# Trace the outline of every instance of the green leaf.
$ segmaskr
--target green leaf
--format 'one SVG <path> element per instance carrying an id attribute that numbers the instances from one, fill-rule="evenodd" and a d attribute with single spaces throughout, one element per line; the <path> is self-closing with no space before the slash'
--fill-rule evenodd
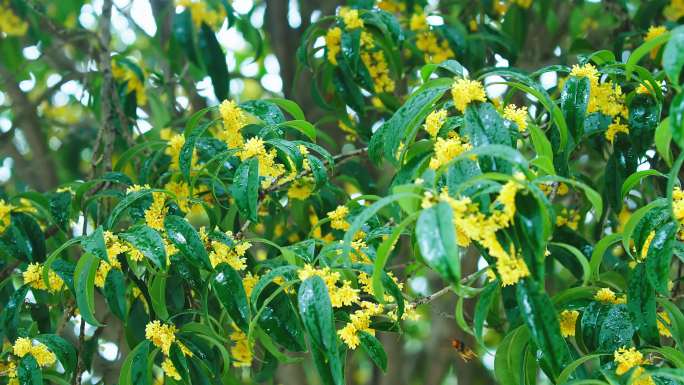
<path id="1" fill-rule="evenodd" d="M 670 104 L 669 121 L 669 126 L 671 133 L 672 140 L 681 148 L 684 148 L 684 93 L 680 93 L 675 96 Z"/>
<path id="2" fill-rule="evenodd" d="M 217 99 L 221 101 L 229 98 L 229 87 L 230 77 L 226 61 L 226 57 L 219 43 L 213 30 L 202 22 L 198 39 L 198 47 L 207 70 L 207 72 L 212 81 L 213 88 Z"/>
<path id="3" fill-rule="evenodd" d="M 98 322 L 94 315 L 95 310 L 94 287 L 95 277 L 100 263 L 100 259 L 89 253 L 85 253 L 79 258 L 74 275 L 74 284 L 76 291 L 76 303 L 83 319 L 90 324 L 94 326 L 104 326 Z"/>
<path id="4" fill-rule="evenodd" d="M 385 351 L 380 341 L 372 335 L 364 331 L 360 331 L 358 334 L 361 342 L 361 346 L 366 353 L 377 366 L 384 372 L 386 372 L 387 364 L 387 356 Z"/>
<path id="5" fill-rule="evenodd" d="M 681 70 L 684 65 L 684 28 L 680 26 L 670 31 L 669 42 L 668 39 L 667 33 L 654 38 L 653 40 L 658 40 L 662 42 L 667 41 L 667 43 L 663 52 L 662 61 L 663 68 L 670 79 L 671 83 L 676 89 L 679 84 L 679 77 Z"/>
<path id="6" fill-rule="evenodd" d="M 190 61 L 196 64 L 199 64 L 195 43 L 193 23 L 190 10 L 186 8 L 186 10 L 173 16 L 173 35 L 180 49 L 184 50 Z"/>
<path id="7" fill-rule="evenodd" d="M 605 354 L 589 354 L 579 358 L 575 360 L 565 367 L 558 377 L 557 383 L 560 385 L 567 383 L 567 381 L 574 372 L 579 367 L 586 362 L 597 359 Z"/>
<path id="8" fill-rule="evenodd" d="M 166 320 L 169 316 L 167 307 L 166 302 L 166 285 L 167 275 L 160 274 L 155 276 L 150 280 L 149 287 L 149 292 L 151 299 L 151 305 L 156 315 L 162 320 Z"/>
<path id="9" fill-rule="evenodd" d="M 418 245 L 425 262 L 448 282 L 456 287 L 460 285 L 460 265 L 459 248 L 456 242 L 456 236 L 451 206 L 445 202 L 441 202 L 431 207 L 423 210 L 418 219 L 416 225 L 416 236 Z"/>
<path id="10" fill-rule="evenodd" d="M 338 353 L 337 339 L 332 307 L 327 288 L 323 280 L 317 275 L 304 281 L 300 286 L 298 294 L 299 312 L 309 337 L 313 352 L 324 353 L 327 364 L 324 368 L 317 364 L 317 368 L 322 379 L 331 378 L 334 385 L 344 385 L 342 365 Z"/>
<path id="11" fill-rule="evenodd" d="M 663 159 L 666 163 L 668 167 L 672 167 L 672 162 L 673 160 L 671 151 L 670 146 L 672 139 L 672 132 L 669 122 L 669 117 L 665 117 L 658 125 L 655 132 L 654 140 L 656 148 L 658 153 Z"/>
<path id="12" fill-rule="evenodd" d="M 77 361 L 77 353 L 75 347 L 63 338 L 55 334 L 42 334 L 35 337 L 37 341 L 47 346 L 49 350 L 55 354 L 62 365 L 65 369 L 66 372 L 72 372 L 76 369 Z"/>
<path id="13" fill-rule="evenodd" d="M 306 120 L 304 113 L 297 103 L 293 101 L 287 99 L 279 98 L 271 98 L 265 100 L 275 104 L 290 114 L 294 119 L 299 120 Z"/>
<path id="14" fill-rule="evenodd" d="M 49 200 L 48 207 L 51 215 L 54 219 L 56 223 L 61 229 L 66 231 L 68 229 L 70 214 L 72 197 L 70 192 L 67 191 L 63 192 L 56 192 L 47 195 Z"/>
<path id="15" fill-rule="evenodd" d="M 521 374 L 523 366 L 523 355 L 522 353 L 530 338 L 530 334 L 528 328 L 524 326 L 520 326 L 507 334 L 499 346 L 496 351 L 494 363 L 494 373 L 497 380 L 501 385 L 518 385 L 522 384 L 521 378 Z"/>
<path id="16" fill-rule="evenodd" d="M 118 234 L 119 237 L 132 245 L 142 253 L 147 258 L 157 266 L 162 269 L 166 267 L 166 261 L 167 257 L 164 242 L 160 234 L 151 228 L 145 225 L 130 227 L 126 232 Z"/>
<path id="17" fill-rule="evenodd" d="M 122 200 L 118 202 L 116 206 L 112 209 L 111 213 L 107 222 L 106 229 L 112 230 L 118 221 L 120 215 L 130 206 L 140 199 L 147 196 L 153 192 L 159 192 L 163 190 L 149 189 L 145 189 L 147 190 L 138 191 L 127 194 Z"/>
<path id="18" fill-rule="evenodd" d="M 560 98 L 560 103 L 569 131 L 577 143 L 584 133 L 584 122 L 589 99 L 590 83 L 588 78 L 571 76 L 565 83 Z"/>
<path id="19" fill-rule="evenodd" d="M 642 170 L 635 173 L 629 176 L 624 182 L 621 189 L 621 195 L 623 199 L 629 192 L 634 186 L 641 182 L 645 177 L 651 176 L 668 177 L 661 173 L 656 170 L 651 169 L 649 170 Z"/>
<path id="20" fill-rule="evenodd" d="M 412 94 L 410 98 L 399 108 L 385 124 L 382 129 L 383 140 L 381 144 L 383 146 L 385 158 L 394 164 L 399 166 L 399 160 L 402 156 L 397 156 L 397 150 L 402 142 L 407 145 L 415 136 L 422 122 L 428 114 L 434 107 L 434 103 L 441 98 L 446 91 L 451 87 L 452 79 L 435 79 L 427 82 Z M 374 135 L 378 135 L 381 131 L 377 131 Z"/>
<path id="21" fill-rule="evenodd" d="M 178 164 L 184 179 L 186 183 L 191 184 L 191 171 L 197 141 L 206 131 L 211 126 L 216 123 L 216 119 L 211 121 L 206 122 L 192 130 L 186 137 L 179 154 Z"/>
<path id="22" fill-rule="evenodd" d="M 632 340 L 635 330 L 628 310 L 625 304 L 615 305 L 610 307 L 605 317 L 600 324 L 600 329 L 598 333 L 598 349 L 602 352 L 611 353 L 620 347 L 629 345 Z"/>
<path id="23" fill-rule="evenodd" d="M 96 256 L 104 261 L 109 262 L 109 260 L 102 227 L 98 226 L 95 231 L 91 234 L 82 238 L 81 244 L 85 252 Z"/>
<path id="24" fill-rule="evenodd" d="M 502 145 L 510 147 L 512 144 L 510 132 L 506 127 L 501 116 L 492 104 L 488 103 L 482 103 L 478 105 L 470 104 L 466 109 L 464 119 L 465 123 L 463 134 L 468 137 L 470 142 L 474 148 L 495 144 Z M 504 173 L 510 173 L 511 165 L 504 161 L 500 160 L 495 160 L 488 156 L 477 157 L 483 171 L 496 171 Z"/>
<path id="25" fill-rule="evenodd" d="M 279 109 L 277 104 L 270 101 L 262 100 L 252 100 L 240 104 L 240 108 L 254 116 L 269 125 L 277 125 L 285 122 L 285 117 L 280 109 Z"/>
<path id="26" fill-rule="evenodd" d="M 475 338 L 480 345 L 484 345 L 483 336 L 482 337 L 483 331 L 484 323 L 497 295 L 499 287 L 499 280 L 495 280 L 488 283 L 480 294 L 477 304 L 476 303 L 473 319 L 473 326 Z"/>
<path id="27" fill-rule="evenodd" d="M 11 341 L 14 341 L 18 336 L 17 332 L 22 306 L 26 297 L 29 287 L 28 285 L 23 285 L 11 294 L 7 302 L 3 307 L 0 317 L 0 337 L 4 336 Z"/>
<path id="28" fill-rule="evenodd" d="M 151 382 L 151 372 L 148 367 L 148 358 L 150 343 L 148 340 L 143 340 L 127 355 L 122 365 L 119 377 L 119 385 L 149 385 Z"/>
<path id="29" fill-rule="evenodd" d="M 554 379 L 559 375 L 561 371 L 570 361 L 570 352 L 567 344 L 560 333 L 560 326 L 557 314 L 552 302 L 543 289 L 535 282 L 529 279 L 525 279 L 517 284 L 517 302 L 530 333 L 531 337 L 541 352 L 541 361 L 545 363 L 547 368 L 546 373 L 549 378 Z"/>
<path id="30" fill-rule="evenodd" d="M 211 283 L 213 289 L 220 302 L 232 319 L 240 329 L 247 333 L 249 328 L 250 312 L 245 292 L 240 275 L 228 264 L 222 263 L 216 267 L 216 274 Z"/>
<path id="31" fill-rule="evenodd" d="M 668 41 L 670 38 L 671 33 L 667 32 L 654 38 L 650 40 L 646 41 L 631 53 L 625 65 L 626 78 L 631 78 L 631 75 L 638 63 L 643 57 L 647 55 L 655 48 Z"/>
<path id="32" fill-rule="evenodd" d="M 677 234 L 679 227 L 679 223 L 669 222 L 655 231 L 655 235 L 649 247 L 646 262 L 646 277 L 657 291 L 667 297 L 670 293 L 668 286 L 670 271 L 670 266 Z"/>
<path id="33" fill-rule="evenodd" d="M 112 313 L 120 319 L 124 321 L 126 320 L 126 286 L 123 273 L 117 269 L 111 269 L 107 275 L 103 291 L 105 299 Z"/>
<path id="34" fill-rule="evenodd" d="M 636 329 L 642 338 L 650 343 L 657 343 L 659 338 L 656 320 L 656 305 L 655 290 L 652 284 L 644 277 L 646 268 L 644 263 L 638 263 L 635 268 L 630 271 L 627 289 L 627 307 L 635 322 Z"/>
<path id="35" fill-rule="evenodd" d="M 187 259 L 192 264 L 197 267 L 203 267 L 207 269 L 211 269 L 211 265 L 209 261 L 208 255 L 203 243 L 197 232 L 187 220 L 178 216 L 172 215 L 167 215 L 164 220 L 164 224 L 168 237 L 171 241 Z"/>
<path id="36" fill-rule="evenodd" d="M 533 124 L 529 124 L 528 127 L 533 146 L 537 154 L 537 158 L 547 159 L 551 162 L 550 169 L 553 170 L 553 162 L 554 156 L 551 143 L 550 142 L 544 133 L 537 125 Z"/>
<path id="37" fill-rule="evenodd" d="M 188 363 L 178 344 L 172 344 L 169 353 L 169 357 L 174 366 L 180 375 L 184 383 L 190 384 Z"/>
<path id="38" fill-rule="evenodd" d="M 557 243 L 553 242 L 548 244 L 551 246 L 555 246 L 560 247 L 566 250 L 571 253 L 575 257 L 582 267 L 583 274 L 582 279 L 582 285 L 586 286 L 591 276 L 591 268 L 589 262 L 586 257 L 580 250 L 573 246 L 565 243 Z"/>
<path id="39" fill-rule="evenodd" d="M 312 141 L 316 141 L 316 130 L 315 126 L 307 121 L 303 120 L 293 120 L 287 121 L 279 124 L 278 127 L 290 127 L 295 129 L 300 132 L 306 136 Z"/>
<path id="40" fill-rule="evenodd" d="M 26 354 L 20 361 L 17 370 L 17 375 L 20 385 L 43 385 L 42 373 L 38 364 L 35 358 L 30 354 Z"/>
<path id="41" fill-rule="evenodd" d="M 385 265 L 389 257 L 392 248 L 404 231 L 406 227 L 415 221 L 420 213 L 421 212 L 417 211 L 408 216 L 394 228 L 390 236 L 381 243 L 377 250 L 373 268 L 372 281 L 373 293 L 376 299 L 384 299 L 384 288 L 382 280 Z"/>
<path id="42" fill-rule="evenodd" d="M 590 267 L 593 280 L 598 280 L 600 267 L 604 256 L 609 248 L 614 244 L 620 241 L 622 237 L 622 234 L 618 233 L 607 235 L 595 244 L 590 260 Z"/>
<path id="43" fill-rule="evenodd" d="M 241 163 L 236 170 L 232 185 L 230 189 L 240 212 L 243 216 L 252 221 L 257 221 L 257 212 L 259 185 L 259 176 L 258 159 L 254 157 Z"/>

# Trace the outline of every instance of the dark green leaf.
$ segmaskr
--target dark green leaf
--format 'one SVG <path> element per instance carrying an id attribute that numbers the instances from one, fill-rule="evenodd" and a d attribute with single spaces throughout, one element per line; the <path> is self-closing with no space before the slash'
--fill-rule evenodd
<path id="1" fill-rule="evenodd" d="M 148 358 L 150 342 L 146 340 L 143 340 L 127 355 L 121 368 L 119 379 L 119 385 L 149 385 L 151 382 L 151 373 L 148 369 Z"/>
<path id="2" fill-rule="evenodd" d="M 76 348 L 63 338 L 54 334 L 43 334 L 35 337 L 36 340 L 47 346 L 49 350 L 55 354 L 60 362 L 67 372 L 72 372 L 76 368 L 77 360 Z"/>
<path id="3" fill-rule="evenodd" d="M 577 143 L 582 136 L 584 131 L 584 122 L 589 99 L 590 83 L 588 78 L 571 76 L 566 82 L 561 93 L 560 101 L 562 110 L 570 132 Z"/>
<path id="4" fill-rule="evenodd" d="M 229 98 L 229 86 L 230 78 L 226 61 L 226 57 L 219 43 L 213 30 L 203 23 L 199 34 L 198 43 L 198 47 L 201 54 L 208 73 L 212 81 L 215 95 L 218 100 L 224 100 Z"/>
<path id="5" fill-rule="evenodd" d="M 231 188 L 231 192 L 235 200 L 241 214 L 248 219 L 252 221 L 257 221 L 257 209 L 259 185 L 259 174 L 258 159 L 254 157 L 245 161 L 239 165 L 236 171 Z"/>
<path id="6" fill-rule="evenodd" d="M 132 245 L 142 253 L 147 258 L 157 266 L 162 269 L 166 267 L 166 252 L 164 242 L 160 234 L 151 228 L 145 225 L 131 227 L 125 232 L 118 234 L 119 237 Z"/>
<path id="7" fill-rule="evenodd" d="M 117 269 L 111 269 L 107 275 L 103 291 L 105 299 L 112 313 L 120 319 L 124 321 L 126 320 L 126 286 L 123 273 Z"/>
<path id="8" fill-rule="evenodd" d="M 499 280 L 495 280 L 488 283 L 480 294 L 478 301 L 475 307 L 475 311 L 473 319 L 473 327 L 476 338 L 479 344 L 483 344 L 482 336 L 484 323 L 496 296 L 499 288 Z"/>
<path id="9" fill-rule="evenodd" d="M 684 27 L 680 26 L 671 31 L 671 36 L 665 47 L 662 58 L 662 64 L 665 71 L 670 79 L 670 81 L 676 85 L 679 85 L 679 75 L 683 65 L 684 67 Z"/>
<path id="10" fill-rule="evenodd" d="M 433 206 L 423 210 L 417 221 L 416 228 L 416 235 L 419 248 L 426 263 L 438 273 L 448 282 L 452 285 L 459 286 L 460 282 L 460 266 L 459 249 L 456 243 L 456 236 L 451 206 L 445 202 L 441 202 Z"/>
<path id="11" fill-rule="evenodd" d="M 377 366 L 385 373 L 387 366 L 387 356 L 382 344 L 372 335 L 364 331 L 359 331 L 359 337 L 361 342 L 361 346 L 366 353 Z"/>
<path id="12" fill-rule="evenodd" d="M 28 291 L 29 287 L 28 285 L 23 285 L 10 295 L 9 299 L 3 308 L 0 318 L 0 337 L 4 336 L 11 341 L 13 341 L 18 337 L 17 330 L 21 313 L 21 309 Z"/>
<path id="13" fill-rule="evenodd" d="M 81 315 L 85 321 L 94 326 L 103 326 L 96 319 L 94 315 L 95 310 L 94 289 L 94 283 L 99 264 L 101 260 L 90 253 L 86 253 L 81 256 L 77 264 L 74 276 L 74 284 L 76 292 L 76 302 Z"/>
<path id="14" fill-rule="evenodd" d="M 35 358 L 31 355 L 27 353 L 20 361 L 17 370 L 17 375 L 20 385 L 43 385 L 42 373 Z"/>
<path id="15" fill-rule="evenodd" d="M 676 241 L 676 237 L 679 227 L 679 223 L 670 222 L 656 230 L 655 235 L 649 247 L 646 262 L 646 276 L 655 289 L 664 296 L 668 296 L 670 291 L 668 286 L 670 271 L 670 265 L 673 253 L 673 248 Z"/>
<path id="16" fill-rule="evenodd" d="M 303 321 L 305 329 L 309 335 L 311 344 L 312 350 L 323 353 L 327 362 L 324 369 L 317 364 L 317 368 L 323 379 L 331 378 L 334 385 L 344 385 L 342 365 L 338 353 L 337 339 L 332 307 L 327 288 L 323 280 L 319 276 L 314 276 L 302 282 L 298 294 L 299 311 Z"/>
<path id="17" fill-rule="evenodd" d="M 164 225 L 168 236 L 171 241 L 187 259 L 192 264 L 197 267 L 203 267 L 207 269 L 211 268 L 207 252 L 202 241 L 197 232 L 187 220 L 178 216 L 172 215 L 167 215 L 164 220 Z"/>
<path id="18" fill-rule="evenodd" d="M 467 107 L 465 113 L 465 125 L 462 133 L 467 137 L 474 148 L 486 145 L 495 144 L 511 146 L 512 143 L 509 131 L 506 127 L 502 118 L 498 111 L 489 103 L 482 103 L 478 105 L 471 104 Z M 506 173 L 510 173 L 511 165 L 506 161 L 499 159 L 494 159 L 488 156 L 478 156 L 478 160 L 481 166 L 483 171 L 496 171 Z"/>
<path id="19" fill-rule="evenodd" d="M 636 328 L 640 336 L 646 341 L 652 344 L 657 344 L 658 340 L 658 332 L 656 320 L 656 308 L 655 289 L 645 277 L 645 263 L 640 263 L 630 272 L 627 289 L 627 307 L 632 317 L 635 321 Z"/>
<path id="20" fill-rule="evenodd" d="M 216 275 L 212 282 L 212 286 L 219 300 L 237 326 L 245 332 L 248 332 L 249 327 L 250 313 L 245 291 L 242 282 L 240 275 L 228 264 L 222 263 L 216 267 Z"/>

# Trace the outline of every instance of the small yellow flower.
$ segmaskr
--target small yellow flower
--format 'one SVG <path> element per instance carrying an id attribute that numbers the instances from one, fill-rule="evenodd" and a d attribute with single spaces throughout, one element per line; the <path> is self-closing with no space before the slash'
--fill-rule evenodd
<path id="1" fill-rule="evenodd" d="M 341 39 L 342 31 L 339 27 L 335 27 L 330 29 L 326 33 L 325 38 L 327 53 L 327 58 L 330 63 L 334 65 L 338 64 L 336 57 L 341 49 Z"/>
<path id="2" fill-rule="evenodd" d="M 170 351 L 171 345 L 176 341 L 175 332 L 176 334 L 176 329 L 175 325 L 169 324 L 162 324 L 158 319 L 147 324 L 145 331 L 145 337 L 153 343 L 156 347 L 160 348 L 164 355 L 168 356 Z"/>
<path id="3" fill-rule="evenodd" d="M 515 123 L 520 133 L 526 131 L 527 125 L 527 119 L 528 115 L 527 106 L 523 106 L 517 109 L 514 103 L 506 106 L 504 110 L 503 117 Z"/>
<path id="4" fill-rule="evenodd" d="M 440 129 L 445 122 L 447 117 L 447 111 L 444 109 L 440 109 L 431 112 L 427 117 L 424 126 L 425 131 L 432 137 L 436 137 Z"/>
<path id="5" fill-rule="evenodd" d="M 652 40 L 661 35 L 667 32 L 667 28 L 664 26 L 650 26 L 644 38 L 644 41 L 648 41 Z M 659 49 L 662 44 L 658 45 L 651 50 L 650 55 L 651 59 L 656 59 L 657 55 Z"/>
<path id="6" fill-rule="evenodd" d="M 349 229 L 350 224 L 347 222 L 346 217 L 349 213 L 349 208 L 343 205 L 340 205 L 333 211 L 327 213 L 328 218 L 331 220 L 331 228 L 345 231 Z"/>
<path id="7" fill-rule="evenodd" d="M 464 79 L 459 79 L 454 82 L 451 91 L 454 103 L 456 109 L 463 113 L 469 104 L 475 101 L 486 102 L 486 94 L 483 86 L 481 82 Z"/>
<path id="8" fill-rule="evenodd" d="M 454 134 L 449 139 L 437 138 L 434 147 L 434 155 L 430 160 L 429 167 L 432 169 L 437 169 L 446 164 L 459 155 L 472 149 L 472 145 L 467 142 L 466 139 Z"/>
<path id="9" fill-rule="evenodd" d="M 339 12 L 340 18 L 341 16 L 345 25 L 346 29 L 350 30 L 358 28 L 363 28 L 365 23 L 360 19 L 358 10 L 354 9 L 350 9 L 347 7 L 342 7 Z"/>
<path id="10" fill-rule="evenodd" d="M 627 372 L 633 367 L 648 363 L 648 360 L 645 359 L 642 353 L 638 351 L 633 347 L 628 349 L 625 347 L 621 347 L 614 352 L 614 360 L 618 365 L 616 369 L 616 374 L 621 375 Z"/>
<path id="11" fill-rule="evenodd" d="M 219 110 L 223 123 L 223 129 L 218 131 L 215 136 L 220 140 L 226 143 L 229 148 L 237 148 L 243 146 L 244 140 L 240 131 L 247 122 L 247 117 L 241 108 L 232 100 L 225 100 L 219 105 Z"/>
<path id="12" fill-rule="evenodd" d="M 629 134 L 629 127 L 625 124 L 620 123 L 620 119 L 618 116 L 614 122 L 609 125 L 605 133 L 605 137 L 609 142 L 613 143 L 615 138 L 618 133 Z"/>
<path id="13" fill-rule="evenodd" d="M 230 349 L 231 356 L 233 359 L 233 367 L 247 367 L 251 366 L 252 360 L 252 354 L 246 334 L 234 326 L 234 330 L 230 336 L 230 338 L 233 343 Z"/>
<path id="14" fill-rule="evenodd" d="M 560 322 L 561 334 L 565 337 L 574 336 L 576 328 L 576 322 L 579 315 L 579 312 L 575 310 L 565 310 L 560 313 Z"/>
<path id="15" fill-rule="evenodd" d="M 410 19 L 410 24 L 409 24 L 411 32 L 412 31 L 420 31 L 427 30 L 428 28 L 427 19 L 425 14 L 421 12 L 417 12 L 412 15 Z"/>
<path id="16" fill-rule="evenodd" d="M 169 377 L 177 381 L 180 381 L 182 377 L 181 376 L 173 364 L 171 360 L 167 356 L 162 363 L 161 367 L 164 373 L 164 375 Z"/>
<path id="17" fill-rule="evenodd" d="M 10 204 L 6 203 L 4 200 L 0 199 L 0 234 L 2 234 L 9 226 L 11 222 L 11 212 L 15 207 Z"/>

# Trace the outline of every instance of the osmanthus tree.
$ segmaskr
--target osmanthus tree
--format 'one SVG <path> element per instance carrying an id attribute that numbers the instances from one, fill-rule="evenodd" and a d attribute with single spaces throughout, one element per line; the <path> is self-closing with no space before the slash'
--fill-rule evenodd
<path id="1" fill-rule="evenodd" d="M 494 354 L 491 376 L 498 384 L 684 384 L 684 314 L 680 311 L 684 198 L 679 178 L 684 156 L 684 98 L 679 80 L 684 60 L 684 28 L 675 23 L 684 13 L 681 1 L 608 4 L 627 16 L 611 49 L 578 55 L 576 65 L 539 66 L 532 72 L 494 65 L 505 57 L 512 63 L 525 56 L 526 24 L 539 17 L 553 20 L 553 1 L 497 1 L 437 8 L 415 1 L 353 2 L 311 23 L 296 54 L 301 74 L 312 74 L 311 93 L 328 116 L 314 125 L 296 102 L 276 97 L 237 101 L 230 95 L 228 67 L 217 34 L 223 22 L 236 27 L 258 47 L 261 34 L 227 2 L 180 1 L 167 9 L 170 32 L 161 48 L 172 54 L 147 58 L 145 45 L 117 53 L 110 48 L 112 1 L 103 0 L 96 32 L 76 26 L 69 12 L 28 1 L 0 2 L 0 77 L 12 104 L 13 133 L 34 130 L 30 109 L 68 125 L 87 120 L 98 127 L 84 178 L 64 181 L 52 191 L 38 192 L 18 185 L 2 193 L 0 204 L 0 252 L 2 256 L 0 328 L 0 383 L 15 384 L 94 382 L 93 355 L 102 348 L 101 337 L 116 329 L 116 347 L 125 358 L 115 374 L 119 384 L 182 383 L 271 383 L 279 364 L 313 366 L 309 382 L 339 385 L 357 380 L 345 377 L 353 351 L 359 351 L 382 371 L 393 365 L 377 335 L 402 332 L 438 297 L 455 296 L 453 326 L 472 336 L 471 343 L 453 342 L 462 357 L 476 361 Z M 12 81 L 23 69 L 18 53 L 25 44 L 81 37 L 90 50 L 71 54 L 88 65 L 64 78 L 83 77 L 89 100 L 55 107 L 38 91 L 28 96 Z M 200 107 L 193 80 L 207 76 L 220 103 L 191 112 L 178 111 L 178 95 Z M 443 288 L 422 296 L 407 284 L 408 276 L 438 275 Z M 330 153 L 332 137 L 325 129 L 327 121 L 338 121 L 349 142 L 342 151 Z M 572 44 L 590 46 L 581 29 L 596 28 L 585 18 Z M 151 115 L 153 129 L 142 133 L 134 119 Z M 36 62 L 30 68 L 46 77 L 52 64 Z M 365 158 L 381 178 L 359 169 Z M 485 82 L 504 90 L 495 97 L 485 91 Z M 543 81 L 551 73 L 559 78 L 551 87 Z M 484 378 L 459 378 L 468 383 L 486 382 Z"/>

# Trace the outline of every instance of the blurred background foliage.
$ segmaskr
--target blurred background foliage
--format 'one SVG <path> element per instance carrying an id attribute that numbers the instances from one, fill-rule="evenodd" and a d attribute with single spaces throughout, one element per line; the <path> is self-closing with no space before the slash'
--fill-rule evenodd
<path id="1" fill-rule="evenodd" d="M 141 136 L 164 139 L 164 128 L 182 129 L 191 114 L 228 98 L 240 101 L 280 96 L 296 101 L 319 132 L 320 143 L 335 155 L 347 148 L 366 146 L 377 126 L 400 106 L 421 77 L 423 65 L 454 58 L 473 73 L 488 67 L 515 67 L 529 71 L 556 64 L 571 65 L 580 57 L 603 49 L 612 52 L 618 60 L 625 60 L 633 49 L 644 43 L 651 25 L 673 26 L 684 13 L 684 2 L 676 0 L 568 1 L 534 0 L 351 1 L 315 0 L 179 0 L 115 0 L 111 9 L 111 72 L 115 81 L 116 132 L 112 156 L 114 162 Z M 68 181 L 89 179 L 95 145 L 102 119 L 100 101 L 103 74 L 97 60 L 107 42 L 100 33 L 104 0 L 0 0 L 0 185 L 8 195 L 30 190 L 49 191 Z M 361 352 L 346 367 L 348 384 L 492 384 L 493 351 L 482 351 L 478 358 L 465 363 L 451 344 L 454 339 L 469 341 L 455 325 L 453 310 L 454 297 L 444 296 L 422 310 L 422 319 L 407 323 L 403 337 L 383 333 L 379 335 L 389 357 L 388 373 L 383 375 Z M 380 41 L 391 76 L 392 87 L 376 93 L 374 76 L 330 65 L 323 51 L 331 17 L 341 5 L 370 9 L 376 7 L 395 17 L 378 20 L 374 32 Z M 336 181 L 350 193 L 379 194 L 387 190 L 391 174 L 367 167 L 362 159 L 346 162 Z M 85 381 L 115 383 L 123 357 L 116 330 L 108 330 L 93 348 L 97 353 Z M 281 384 L 316 383 L 311 365 L 280 365 L 275 382 Z M 412 293 L 419 295 L 434 292 L 438 287 L 434 276 L 409 264 L 404 273 Z M 488 95 L 492 100 L 505 94 L 508 89 L 499 75 L 484 78 Z M 549 70 L 540 76 L 540 85 L 556 95 L 561 74 Z M 485 345 L 495 347 L 502 337 L 493 332 L 485 336 Z M 473 304 L 468 299 L 464 306 L 472 313 Z M 591 159 L 584 159 L 587 169 L 591 170 Z M 468 266 L 466 272 L 473 272 L 478 266 Z"/>

